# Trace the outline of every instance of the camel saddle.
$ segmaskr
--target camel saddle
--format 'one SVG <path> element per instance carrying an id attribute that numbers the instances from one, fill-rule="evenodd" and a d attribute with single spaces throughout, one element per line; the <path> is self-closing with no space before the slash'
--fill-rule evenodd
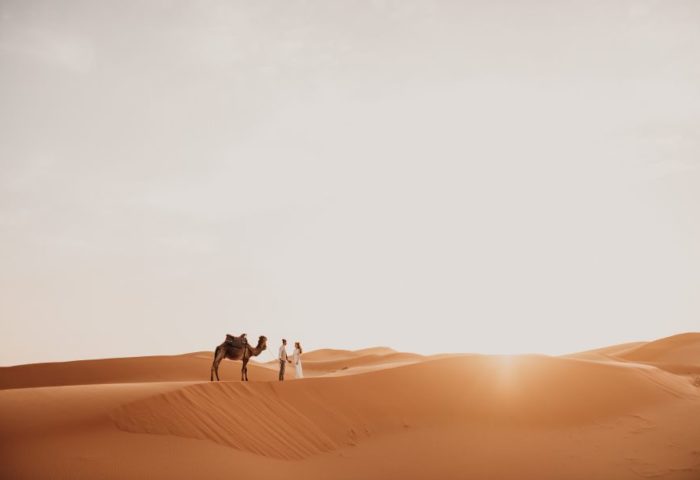
<path id="1" fill-rule="evenodd" d="M 227 334 L 226 337 L 226 343 L 230 345 L 235 348 L 242 348 L 248 344 L 247 340 L 248 339 L 244 336 L 237 337 L 233 335 Z"/>

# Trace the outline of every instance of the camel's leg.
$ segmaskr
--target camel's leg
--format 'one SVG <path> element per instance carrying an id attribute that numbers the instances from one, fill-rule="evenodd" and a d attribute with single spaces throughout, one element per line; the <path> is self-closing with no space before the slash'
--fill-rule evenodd
<path id="1" fill-rule="evenodd" d="M 241 377 L 241 381 L 246 381 L 247 379 L 247 359 L 245 358 L 242 359 Z"/>

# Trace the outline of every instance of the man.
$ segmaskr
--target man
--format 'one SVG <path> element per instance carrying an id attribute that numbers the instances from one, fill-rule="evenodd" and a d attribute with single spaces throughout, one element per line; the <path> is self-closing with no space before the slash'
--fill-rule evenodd
<path id="1" fill-rule="evenodd" d="M 282 339 L 282 344 L 279 349 L 278 358 L 280 362 L 279 381 L 283 381 L 284 377 L 286 364 L 287 362 L 291 363 L 291 361 L 288 357 L 286 350 L 286 346 L 287 342 L 286 339 Z"/>

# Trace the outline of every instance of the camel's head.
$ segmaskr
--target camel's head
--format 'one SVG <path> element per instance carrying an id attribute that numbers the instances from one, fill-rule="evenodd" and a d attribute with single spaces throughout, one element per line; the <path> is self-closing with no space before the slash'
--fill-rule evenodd
<path id="1" fill-rule="evenodd" d="M 258 348 L 262 349 L 260 350 L 264 350 L 266 349 L 267 337 L 263 336 L 260 336 L 258 342 Z"/>

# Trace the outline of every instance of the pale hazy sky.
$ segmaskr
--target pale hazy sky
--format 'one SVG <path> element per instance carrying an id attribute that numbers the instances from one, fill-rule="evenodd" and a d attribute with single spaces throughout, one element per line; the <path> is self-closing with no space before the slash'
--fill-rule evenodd
<path id="1" fill-rule="evenodd" d="M 269 336 L 273 352 L 282 336 L 301 341 L 307 348 L 383 345 L 415 352 L 559 353 L 700 329 L 700 3 L 696 1 L 248 1 L 0 1 L 0 364 L 115 356 L 177 353 L 214 348 L 227 332 Z"/>

